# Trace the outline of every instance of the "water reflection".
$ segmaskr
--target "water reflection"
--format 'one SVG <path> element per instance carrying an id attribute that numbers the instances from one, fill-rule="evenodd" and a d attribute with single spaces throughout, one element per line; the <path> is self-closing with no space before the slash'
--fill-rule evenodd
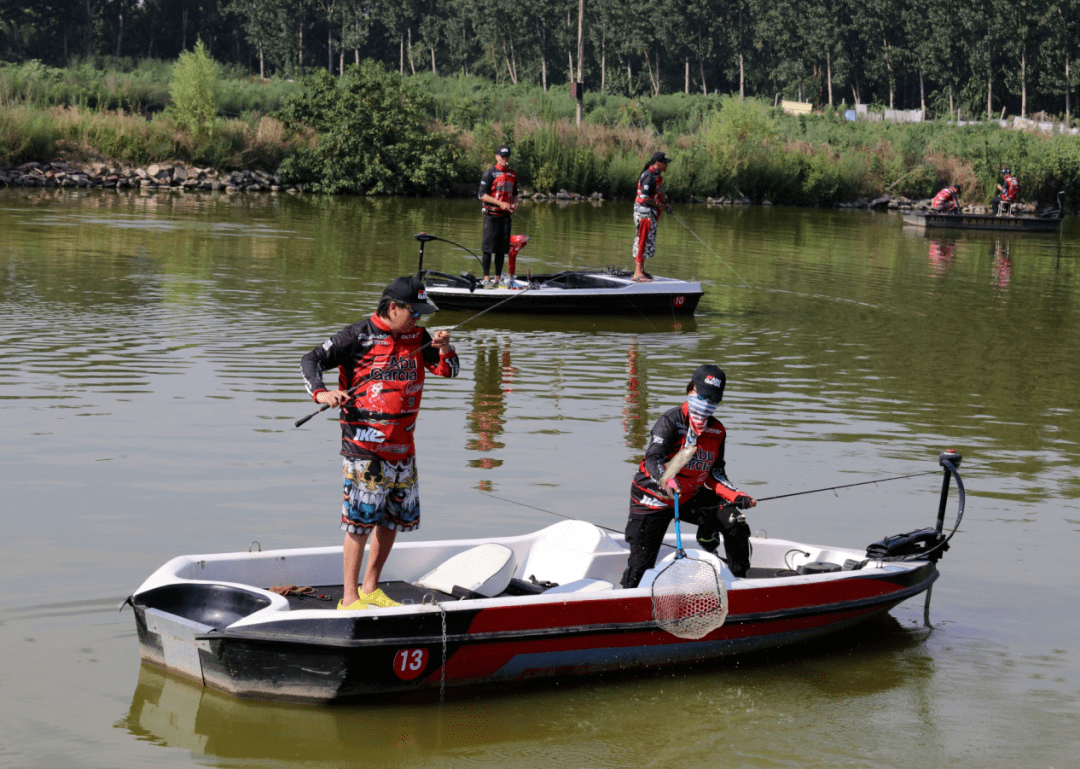
<path id="1" fill-rule="evenodd" d="M 951 267 L 955 256 L 956 246 L 956 240 L 936 237 L 929 240 L 929 257 L 932 277 L 946 277 Z"/>
<path id="2" fill-rule="evenodd" d="M 468 466 L 488 470 L 502 466 L 503 460 L 492 456 L 492 452 L 504 448 L 505 444 L 499 440 L 505 424 L 506 396 L 513 391 L 513 383 L 516 370 L 511 363 L 511 342 L 508 336 L 483 341 L 474 348 L 474 389 L 467 421 L 472 437 L 466 441 L 465 450 L 479 452 L 485 456 L 468 460 Z M 476 487 L 482 491 L 492 491 L 491 479 L 481 479 Z"/>
<path id="3" fill-rule="evenodd" d="M 649 403 L 645 373 L 644 360 L 641 356 L 637 337 L 630 340 L 627 350 L 627 375 L 626 392 L 622 414 L 622 422 L 624 433 L 624 445 L 635 450 L 643 450 L 650 427 L 648 415 Z"/>
<path id="4" fill-rule="evenodd" d="M 1008 238 L 996 239 L 992 249 L 994 261 L 994 274 L 995 296 L 1000 300 L 1006 298 L 1012 275 L 1012 265 Z"/>

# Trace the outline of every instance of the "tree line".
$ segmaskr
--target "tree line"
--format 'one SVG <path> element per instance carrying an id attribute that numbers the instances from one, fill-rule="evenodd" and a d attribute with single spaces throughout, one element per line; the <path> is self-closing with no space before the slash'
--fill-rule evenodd
<path id="1" fill-rule="evenodd" d="M 266 77 L 293 76 L 321 68 L 334 75 L 363 59 L 374 58 L 406 75 L 427 70 L 441 75 L 472 74 L 496 81 L 562 88 L 581 77 L 587 91 L 634 97 L 680 92 L 794 99 L 822 105 L 871 104 L 901 109 L 923 108 L 928 115 L 972 117 L 1044 113 L 1072 118 L 1080 75 L 1075 64 L 1080 50 L 1080 0 L 957 0 L 948 4 L 933 0 L 662 0 L 644 5 L 614 0 L 584 0 L 585 61 L 577 62 L 578 0 L 522 0 L 511 5 L 484 0 L 34 0 L 0 0 L 0 57 L 15 62 L 35 59 L 57 66 L 101 56 L 174 59 L 201 39 L 216 60 Z"/>

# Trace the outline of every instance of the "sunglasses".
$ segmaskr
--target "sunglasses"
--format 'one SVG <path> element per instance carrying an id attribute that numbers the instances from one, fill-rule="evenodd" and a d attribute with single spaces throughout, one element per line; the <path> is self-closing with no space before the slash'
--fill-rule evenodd
<path id="1" fill-rule="evenodd" d="M 406 310 L 410 314 L 412 319 L 415 320 L 419 319 L 421 317 L 422 313 L 414 310 L 410 305 L 401 303 L 394 303 L 399 307 Z"/>

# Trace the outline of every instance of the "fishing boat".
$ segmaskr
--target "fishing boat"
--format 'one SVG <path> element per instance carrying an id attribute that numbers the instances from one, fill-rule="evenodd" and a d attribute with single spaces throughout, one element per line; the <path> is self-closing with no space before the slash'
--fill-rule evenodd
<path id="1" fill-rule="evenodd" d="M 665 315 L 682 316 L 693 314 L 704 292 L 700 282 L 656 276 L 647 282 L 636 282 L 631 272 L 614 267 L 594 269 L 563 270 L 551 273 L 519 276 L 503 285 L 486 287 L 472 274 L 465 272 L 455 275 L 423 268 L 424 246 L 427 242 L 443 239 L 426 233 L 413 236 L 421 243 L 417 276 L 424 282 L 429 296 L 441 309 L 471 311 L 475 312 L 489 310 L 506 313 L 541 314 Z M 517 255 L 513 245 L 511 256 Z"/>
<path id="2" fill-rule="evenodd" d="M 487 686 L 547 676 L 566 676 L 695 662 L 804 642 L 860 623 L 928 590 L 939 577 L 937 563 L 959 526 L 965 504 L 959 454 L 948 450 L 938 457 L 944 471 L 936 526 L 886 538 L 863 549 L 817 545 L 759 535 L 752 537 L 751 570 L 737 579 L 720 558 L 701 550 L 683 550 L 678 526 L 666 542 L 669 551 L 634 589 L 619 587 L 629 552 L 621 534 L 572 518 L 525 535 L 397 544 L 385 566 L 380 587 L 401 606 L 339 611 L 342 548 L 334 547 L 180 556 L 159 567 L 124 603 L 133 606 L 142 661 L 237 697 L 320 703 L 348 702 L 463 686 Z M 956 523 L 949 535 L 942 532 L 950 484 L 954 478 L 959 498 Z M 707 583 L 679 582 L 679 574 L 711 574 Z"/>
<path id="3" fill-rule="evenodd" d="M 942 213 L 933 211 L 909 211 L 903 213 L 903 224 L 911 226 L 925 228 L 938 228 L 999 231 L 1040 232 L 1054 232 L 1059 229 L 1063 216 L 1062 202 L 1064 193 L 1059 192 L 1057 198 L 1057 209 L 1039 216 L 1003 214 Z"/>

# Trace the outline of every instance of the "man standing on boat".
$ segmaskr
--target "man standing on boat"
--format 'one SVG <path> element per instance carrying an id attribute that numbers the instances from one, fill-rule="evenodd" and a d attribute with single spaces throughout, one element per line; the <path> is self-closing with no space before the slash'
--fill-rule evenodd
<path id="1" fill-rule="evenodd" d="M 510 148 L 502 145 L 496 152 L 495 164 L 485 171 L 481 179 L 478 196 L 483 203 L 483 225 L 482 244 L 483 288 L 493 288 L 500 282 L 504 260 L 510 249 L 512 215 L 518 203 L 517 174 L 509 166 Z M 493 255 L 495 262 L 495 278 L 489 275 Z M 504 276 L 504 283 L 511 283 L 512 276 Z"/>
<path id="2" fill-rule="evenodd" d="M 953 185 L 942 189 L 933 199 L 931 203 L 931 208 L 934 212 L 941 213 L 961 213 L 962 208 L 959 197 L 960 193 L 960 187 Z"/>
<path id="3" fill-rule="evenodd" d="M 625 539 L 630 548 L 629 562 L 621 581 L 623 588 L 636 588 L 646 570 L 654 566 L 667 529 L 674 516 L 674 494 L 678 492 L 680 519 L 698 525 L 697 542 L 710 553 L 719 548 L 719 534 L 723 539 L 728 566 L 736 577 L 744 577 L 750 565 L 749 527 L 740 511 L 756 506 L 756 500 L 738 489 L 726 476 L 724 455 L 726 431 L 723 425 L 712 416 L 722 398 L 726 380 L 724 372 L 716 365 L 703 365 L 697 369 L 687 387 L 687 401 L 664 413 L 652 427 L 645 455 L 632 482 L 629 517 L 625 531 Z M 672 461 L 677 463 L 692 452 L 667 484 L 661 485 Z"/>
<path id="4" fill-rule="evenodd" d="M 378 588 L 381 572 L 399 532 L 416 530 L 421 519 L 414 439 L 414 432 L 426 371 L 445 377 L 456 377 L 460 365 L 447 330 L 439 330 L 433 335 L 415 323 L 423 315 L 439 309 L 429 302 L 424 284 L 417 277 L 399 277 L 384 290 L 375 315 L 346 327 L 302 358 L 302 370 L 307 390 L 317 403 L 340 407 L 344 485 L 341 529 L 345 531 L 343 559 L 344 593 L 338 609 L 352 610 L 399 605 Z M 323 381 L 324 370 L 338 368 L 338 390 L 328 390 Z M 360 568 L 369 535 L 372 541 L 363 583 L 359 585 Z"/>
<path id="5" fill-rule="evenodd" d="M 667 169 L 670 159 L 664 152 L 660 151 L 654 153 L 639 177 L 634 205 L 634 217 L 636 233 L 633 247 L 634 273 L 632 280 L 639 282 L 652 281 L 652 276 L 644 270 L 645 260 L 653 257 L 655 253 L 656 236 L 659 219 L 662 212 L 671 210 L 664 198 L 662 174 Z"/>
<path id="6" fill-rule="evenodd" d="M 997 215 L 1000 206 L 1003 202 L 1011 206 L 1018 198 L 1019 187 L 1018 180 L 1011 173 L 1011 168 L 1005 167 L 1001 172 L 1003 179 L 1001 184 L 997 185 L 998 194 L 992 199 L 992 211 L 994 215 Z"/>

